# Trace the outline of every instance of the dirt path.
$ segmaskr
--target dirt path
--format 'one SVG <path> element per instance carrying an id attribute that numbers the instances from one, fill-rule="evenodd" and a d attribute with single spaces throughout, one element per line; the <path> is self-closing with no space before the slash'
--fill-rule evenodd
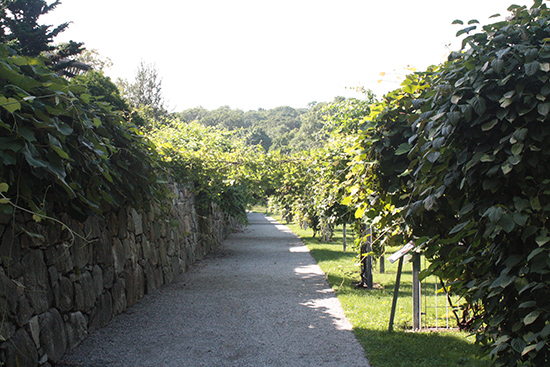
<path id="1" fill-rule="evenodd" d="M 328 285 L 323 274 L 299 239 L 284 226 L 261 214 L 249 214 L 250 225 L 240 233 L 232 234 L 216 255 L 199 263 L 169 285 L 146 297 L 125 313 L 118 316 L 106 327 L 90 336 L 78 347 L 65 356 L 61 366 L 194 366 L 240 366 L 327 366 L 350 367 L 369 366 L 362 348 L 351 331 L 351 326 L 343 315 L 339 301 Z"/>

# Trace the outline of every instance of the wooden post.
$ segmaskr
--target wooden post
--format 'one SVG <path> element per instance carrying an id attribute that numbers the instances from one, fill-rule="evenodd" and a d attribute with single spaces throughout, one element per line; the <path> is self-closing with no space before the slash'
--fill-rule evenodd
<path id="1" fill-rule="evenodd" d="M 403 264 L 403 257 L 400 257 L 399 260 L 398 264 L 398 268 L 396 278 L 396 282 L 395 284 L 391 311 L 388 331 L 391 332 L 393 331 L 393 326 L 397 302 L 401 276 Z"/>
<path id="2" fill-rule="evenodd" d="M 346 232 L 346 224 L 344 221 L 343 226 L 343 250 L 345 253 L 347 245 L 346 236 L 347 235 Z"/>
<path id="3" fill-rule="evenodd" d="M 384 274 L 385 272 L 385 258 L 383 254 L 380 258 L 379 263 L 379 270 L 380 274 Z"/>
<path id="4" fill-rule="evenodd" d="M 373 282 L 372 261 L 372 256 L 368 255 L 370 256 L 366 256 L 366 283 L 367 289 L 373 289 Z M 368 227 L 367 231 L 366 252 L 366 253 L 370 253 L 372 250 L 372 228 Z"/>
<path id="5" fill-rule="evenodd" d="M 413 277 L 412 284 L 413 306 L 413 329 L 418 331 L 421 327 L 421 284 L 419 280 L 419 276 L 421 263 L 419 254 L 415 253 L 412 260 L 413 262 L 413 269 L 412 273 Z"/>

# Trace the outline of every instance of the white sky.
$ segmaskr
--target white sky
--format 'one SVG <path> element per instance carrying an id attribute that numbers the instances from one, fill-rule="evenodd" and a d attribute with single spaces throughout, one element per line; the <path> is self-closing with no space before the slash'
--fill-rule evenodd
<path id="1" fill-rule="evenodd" d="M 87 49 L 97 49 L 102 56 L 109 57 L 115 65 L 105 73 L 115 80 L 119 77 L 132 80 L 140 62 L 153 63 L 162 77 L 164 97 L 174 111 L 200 106 L 213 110 L 224 105 L 245 110 L 283 106 L 306 107 L 309 102 L 332 101 L 335 96 L 360 97 L 353 89 L 360 86 L 372 89 L 379 95 L 396 88 L 399 82 L 396 75 L 403 75 L 408 64 L 421 70 L 444 61 L 450 50 L 457 50 L 461 41 L 454 36 L 461 26 L 451 24 L 456 18 L 465 21 L 476 19 L 485 24 L 497 20 L 488 18 L 495 13 L 508 15 L 506 9 L 512 4 L 532 6 L 533 0 L 236 0 L 95 0 L 91 2 L 80 0 L 62 0 L 62 4 L 47 16 L 40 18 L 45 24 L 57 25 L 66 21 L 74 22 L 55 42 L 72 40 L 85 43 Z M 381 72 L 387 72 L 383 83 L 379 83 Z"/>

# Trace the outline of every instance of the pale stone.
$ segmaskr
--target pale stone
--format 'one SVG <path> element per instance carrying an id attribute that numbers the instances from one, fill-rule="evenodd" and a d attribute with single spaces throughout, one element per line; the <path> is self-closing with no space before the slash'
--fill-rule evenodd
<path id="1" fill-rule="evenodd" d="M 31 337 L 35 344 L 37 349 L 41 348 L 40 347 L 40 331 L 39 320 L 38 316 L 35 316 L 30 319 L 28 324 Z"/>
<path id="2" fill-rule="evenodd" d="M 133 223 L 133 227 L 135 235 L 139 235 L 143 233 L 143 228 L 142 217 L 133 207 L 131 210 L 131 214 Z"/>
<path id="3" fill-rule="evenodd" d="M 111 294 L 113 302 L 113 315 L 117 315 L 124 311 L 127 307 L 127 303 L 125 289 L 125 281 L 121 279 L 117 279 L 113 286 L 111 290 Z"/>
<path id="4" fill-rule="evenodd" d="M 48 354 L 48 360 L 54 363 L 59 362 L 67 349 L 67 341 L 65 325 L 59 312 L 55 309 L 52 309 L 47 312 L 39 316 L 40 330 L 40 343 L 45 354 Z"/>
<path id="5" fill-rule="evenodd" d="M 53 288 L 55 303 L 58 309 L 62 312 L 67 312 L 73 309 L 74 301 L 74 288 L 72 282 L 66 277 L 60 277 L 58 284 L 58 286 Z"/>
<path id="6" fill-rule="evenodd" d="M 79 345 L 81 341 L 85 338 L 88 333 L 87 328 L 87 322 L 85 316 L 80 312 L 77 312 L 70 314 L 66 323 L 67 343 L 69 349 L 74 348 Z"/>
<path id="7" fill-rule="evenodd" d="M 118 238 L 114 238 L 113 241 L 112 252 L 114 268 L 116 275 L 121 275 L 124 270 L 125 264 L 127 259 L 126 248 L 130 246 L 124 246 L 123 242 L 129 241 L 126 239 L 121 242 Z"/>

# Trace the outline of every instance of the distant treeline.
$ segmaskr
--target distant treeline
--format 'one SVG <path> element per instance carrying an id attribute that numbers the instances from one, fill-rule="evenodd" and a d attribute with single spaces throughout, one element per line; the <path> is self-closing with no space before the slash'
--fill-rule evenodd
<path id="1" fill-rule="evenodd" d="M 214 110 L 208 110 L 202 107 L 197 107 L 173 114 L 173 116 L 185 122 L 198 122 L 203 125 L 233 132 L 239 137 L 244 138 L 248 145 L 261 145 L 267 151 L 274 151 L 278 150 L 285 153 L 291 153 L 322 146 L 326 140 L 328 136 L 324 129 L 324 120 L 328 113 L 325 107 L 331 103 L 323 102 L 310 102 L 307 107 L 297 109 L 286 106 L 278 107 L 271 109 L 261 109 L 245 112 L 239 109 L 232 109 L 227 105 Z M 337 97 L 332 103 L 343 101 L 344 97 Z"/>

